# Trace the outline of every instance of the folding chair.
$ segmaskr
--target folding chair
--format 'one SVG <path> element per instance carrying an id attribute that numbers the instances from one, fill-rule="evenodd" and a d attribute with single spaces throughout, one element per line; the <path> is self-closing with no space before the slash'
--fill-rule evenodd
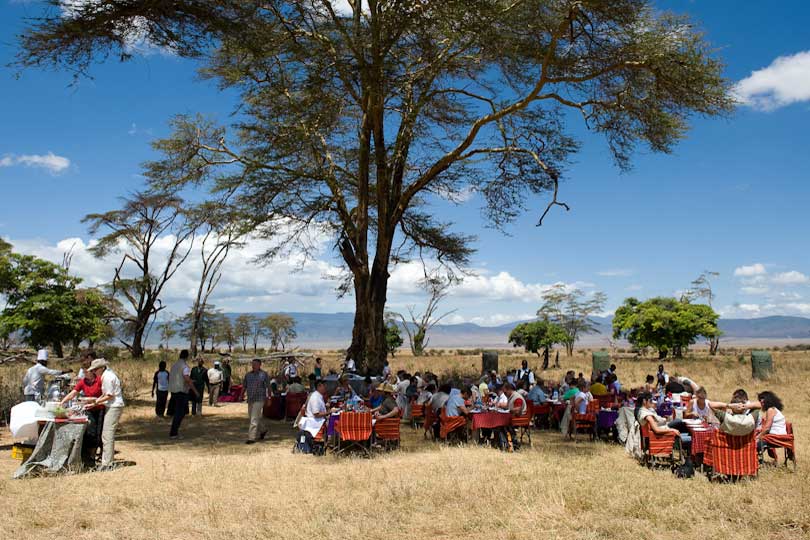
<path id="1" fill-rule="evenodd" d="M 573 436 L 575 440 L 579 431 L 581 430 L 585 430 L 590 433 L 591 440 L 596 439 L 596 428 L 597 416 L 600 406 L 598 401 L 593 400 L 587 403 L 585 414 L 574 413 L 572 416 L 573 428 Z"/>
<path id="2" fill-rule="evenodd" d="M 659 434 L 654 432 L 645 421 L 641 426 L 641 439 L 642 463 L 648 467 L 652 467 L 655 465 L 665 461 L 673 468 L 681 459 L 676 460 L 675 455 L 675 441 L 680 438 L 674 433 Z"/>
<path id="3" fill-rule="evenodd" d="M 746 476 L 756 477 L 758 473 L 758 465 L 756 439 L 756 432 L 743 436 L 734 436 L 718 430 L 713 433 L 707 444 L 706 452 L 704 456 L 704 464 L 713 467 L 710 476 L 710 480 L 721 478 L 729 479 L 735 481 L 741 477 Z"/>
<path id="4" fill-rule="evenodd" d="M 531 408 L 531 402 L 529 401 L 524 415 L 520 416 L 513 416 L 511 420 L 512 426 L 518 430 L 518 435 L 520 443 L 522 446 L 524 435 L 528 438 L 528 446 L 532 447 L 531 432 L 531 427 L 533 414 Z"/>
<path id="5" fill-rule="evenodd" d="M 313 440 L 313 454 L 321 456 L 325 454 L 326 446 L 326 440 L 325 442 L 328 420 L 328 418 L 323 424 Z"/>
<path id="6" fill-rule="evenodd" d="M 784 466 L 788 467 L 788 461 L 792 461 L 792 468 L 795 473 L 797 466 L 795 454 L 795 444 L 792 423 L 786 423 L 787 435 L 778 435 L 766 434 L 761 438 L 764 444 L 764 448 L 758 452 L 758 459 L 761 464 L 763 461 L 764 453 L 767 449 L 768 454 L 778 463 L 778 456 L 776 450 L 781 447 L 784 451 Z"/>
<path id="7" fill-rule="evenodd" d="M 548 428 L 550 427 L 550 417 L 552 413 L 552 409 L 551 404 L 547 403 L 539 404 L 535 404 L 529 400 L 528 404 L 531 409 L 531 412 L 535 427 L 539 428 L 543 427 Z"/>
<path id="8" fill-rule="evenodd" d="M 466 430 L 467 422 L 465 417 L 459 416 L 455 416 L 451 417 L 446 415 L 446 408 L 442 407 L 440 414 L 440 438 L 448 443 L 451 436 L 452 435 L 456 436 L 461 435 L 465 442 L 467 438 Z"/>
<path id="9" fill-rule="evenodd" d="M 378 441 L 382 441 L 386 450 L 393 448 L 398 448 L 401 441 L 400 434 L 401 416 L 389 417 L 391 418 L 378 419 L 374 426 L 373 430 Z"/>
<path id="10" fill-rule="evenodd" d="M 600 407 L 603 408 L 610 408 L 613 404 L 615 399 L 612 394 L 601 395 L 596 397 Z"/>
<path id="11" fill-rule="evenodd" d="M 340 438 L 337 455 L 353 448 L 360 448 L 368 458 L 371 454 L 372 416 L 370 412 L 345 412 L 340 415 L 340 418 L 336 426 Z"/>
<path id="12" fill-rule="evenodd" d="M 425 419 L 425 404 L 417 404 L 414 401 L 411 406 L 411 426 L 415 429 L 420 425 L 424 423 Z"/>

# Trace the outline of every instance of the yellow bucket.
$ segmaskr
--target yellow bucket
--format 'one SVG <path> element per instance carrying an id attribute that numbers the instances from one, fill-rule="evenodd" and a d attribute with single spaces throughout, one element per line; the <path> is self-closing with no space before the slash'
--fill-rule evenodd
<path id="1" fill-rule="evenodd" d="M 12 450 L 11 454 L 13 459 L 24 461 L 28 459 L 32 455 L 34 447 L 30 445 L 19 444 L 15 444 L 12 446 Z"/>

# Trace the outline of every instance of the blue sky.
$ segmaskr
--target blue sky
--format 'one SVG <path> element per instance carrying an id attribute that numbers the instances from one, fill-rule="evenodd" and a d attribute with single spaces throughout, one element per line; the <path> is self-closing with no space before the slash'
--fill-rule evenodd
<path id="1" fill-rule="evenodd" d="M 572 206 L 571 212 L 553 211 L 542 228 L 534 225 L 545 203 L 541 200 L 504 235 L 482 226 L 476 196 L 459 207 L 443 205 L 440 210 L 459 224 L 457 229 L 480 236 L 473 266 L 478 275 L 469 277 L 445 302 L 447 309 L 458 309 L 451 320 L 494 324 L 525 317 L 536 311 L 543 288 L 554 282 L 577 284 L 587 291 L 601 290 L 608 294 L 610 310 L 628 296 L 674 295 L 703 270 L 717 270 L 715 307 L 725 316 L 751 317 L 772 314 L 810 314 L 810 256 L 806 250 L 810 219 L 810 129 L 810 2 L 780 2 L 777 10 L 771 4 L 722 0 L 656 2 L 660 8 L 689 14 L 719 51 L 727 66 L 726 74 L 750 100 L 727 119 L 695 120 L 688 136 L 671 155 L 637 154 L 632 172 L 622 175 L 613 165 L 603 141 L 576 127 L 584 145 L 562 188 L 561 198 Z M 87 213 L 115 208 L 117 197 L 140 187 L 139 164 L 153 156 L 148 142 L 168 133 L 167 122 L 174 114 L 201 112 L 227 122 L 233 98 L 196 79 L 192 63 L 152 51 L 126 64 L 107 62 L 92 69 L 93 78 L 71 88 L 69 73 L 27 70 L 17 80 L 14 69 L 0 67 L 0 235 L 22 250 L 60 261 L 62 251 L 74 246 L 74 270 L 91 282 L 108 280 L 114 261 L 95 261 L 83 250 L 91 240 L 80 220 Z M 248 261 L 262 246 L 256 245 L 233 257 L 214 303 L 230 310 L 351 311 L 351 300 L 335 301 L 334 284 L 322 277 L 334 271 L 335 260 L 326 252 L 302 271 L 289 259 L 268 268 L 251 267 Z M 39 3 L 0 0 L 0 66 L 13 59 L 15 39 L 26 15 L 36 15 Z M 419 273 L 416 267 L 395 270 L 389 300 L 394 310 L 422 302 L 414 281 Z M 195 264 L 189 264 L 168 290 L 172 312 L 183 313 L 194 284 Z"/>

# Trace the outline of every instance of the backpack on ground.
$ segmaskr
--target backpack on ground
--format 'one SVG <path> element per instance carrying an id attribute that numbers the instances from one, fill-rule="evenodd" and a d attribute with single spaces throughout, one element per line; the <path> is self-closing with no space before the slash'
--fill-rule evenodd
<path id="1" fill-rule="evenodd" d="M 312 454 L 314 446 L 314 440 L 312 435 L 308 431 L 300 430 L 296 436 L 295 443 L 293 449 L 293 453 Z"/>

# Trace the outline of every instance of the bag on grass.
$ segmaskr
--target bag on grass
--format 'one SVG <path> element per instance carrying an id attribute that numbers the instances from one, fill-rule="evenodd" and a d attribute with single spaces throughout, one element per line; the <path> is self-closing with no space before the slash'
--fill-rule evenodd
<path id="1" fill-rule="evenodd" d="M 731 413 L 727 411 L 720 426 L 721 431 L 734 436 L 744 436 L 753 432 L 755 428 L 755 421 L 753 416 L 749 414 L 739 414 Z"/>
<path id="2" fill-rule="evenodd" d="M 313 436 L 307 431 L 302 430 L 298 432 L 293 450 L 293 453 L 311 454 L 313 451 Z"/>

